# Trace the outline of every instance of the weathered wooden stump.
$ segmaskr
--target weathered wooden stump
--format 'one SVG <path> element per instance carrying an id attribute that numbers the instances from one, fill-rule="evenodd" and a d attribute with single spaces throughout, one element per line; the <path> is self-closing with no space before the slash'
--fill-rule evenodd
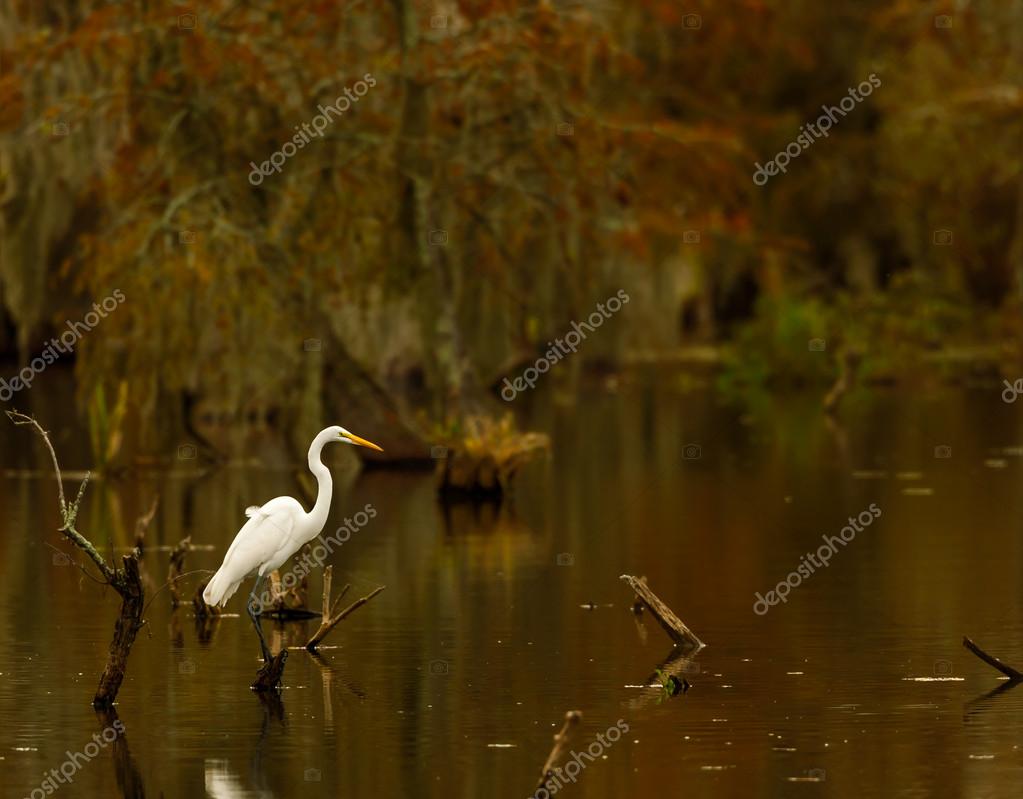
<path id="1" fill-rule="evenodd" d="M 255 682 L 251 685 L 251 689 L 257 692 L 276 691 L 280 689 L 280 684 L 288 654 L 287 649 L 282 649 L 277 655 L 272 657 L 270 661 L 265 662 L 258 672 Z"/>

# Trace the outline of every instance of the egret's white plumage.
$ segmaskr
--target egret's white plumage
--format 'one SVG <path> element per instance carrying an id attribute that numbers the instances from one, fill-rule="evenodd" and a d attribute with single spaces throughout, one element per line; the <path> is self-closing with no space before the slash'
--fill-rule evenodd
<path id="1" fill-rule="evenodd" d="M 342 427 L 332 426 L 321 431 L 313 440 L 308 455 L 309 467 L 318 480 L 318 496 L 313 508 L 308 514 L 296 499 L 286 496 L 278 497 L 261 506 L 251 506 L 245 511 L 249 519 L 239 531 L 224 557 L 223 563 L 203 592 L 203 600 L 210 606 L 224 605 L 237 590 L 243 580 L 255 571 L 258 580 L 281 566 L 297 551 L 322 531 L 328 515 L 332 491 L 332 482 L 330 472 L 320 459 L 321 451 L 328 442 L 341 441 L 380 450 L 376 445 L 350 433 Z"/>
<path id="2" fill-rule="evenodd" d="M 243 580 L 254 571 L 259 578 L 278 568 L 295 552 L 309 540 L 319 534 L 322 526 L 305 539 L 295 533 L 303 529 L 303 518 L 307 515 L 300 503 L 292 497 L 280 496 L 261 506 L 252 506 L 245 511 L 249 519 L 240 530 L 226 553 L 222 566 L 210 581 L 203 593 L 204 601 L 211 606 L 224 605 L 237 590 Z"/>

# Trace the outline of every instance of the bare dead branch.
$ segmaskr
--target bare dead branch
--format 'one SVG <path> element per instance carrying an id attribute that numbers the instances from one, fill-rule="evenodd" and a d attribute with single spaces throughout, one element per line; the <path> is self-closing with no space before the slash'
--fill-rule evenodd
<path id="1" fill-rule="evenodd" d="M 149 511 L 145 514 L 136 520 L 135 537 L 135 545 L 141 552 L 143 549 L 143 545 L 146 533 L 155 515 L 159 502 L 159 497 L 154 497 Z"/>
<path id="2" fill-rule="evenodd" d="M 41 437 L 50 454 L 58 487 L 58 499 L 63 523 L 60 531 L 92 559 L 109 583 L 113 585 L 116 578 L 115 571 L 106 561 L 91 542 L 74 528 L 78 510 L 88 478 L 88 474 L 81 486 L 74 502 L 69 506 L 66 500 L 60 467 L 48 434 L 33 417 L 15 411 L 5 411 L 15 425 L 28 425 L 33 427 Z"/>
<path id="3" fill-rule="evenodd" d="M 185 557 L 191 548 L 190 535 L 180 541 L 170 555 L 170 560 L 168 572 L 168 582 L 171 599 L 172 608 L 176 608 L 181 604 L 181 599 L 177 585 L 177 581 L 182 574 Z M 154 501 L 153 511 L 151 511 L 150 517 L 156 506 Z"/>
<path id="4" fill-rule="evenodd" d="M 350 584 L 345 586 L 331 608 L 330 593 L 332 581 L 332 566 L 327 566 L 324 572 L 323 615 L 319 629 L 310 639 L 306 645 L 306 649 L 312 652 L 332 630 L 340 622 L 357 609 L 369 601 L 386 588 L 386 586 L 379 586 L 367 595 L 357 600 L 340 613 L 336 612 L 342 598 L 350 588 Z"/>
<path id="5" fill-rule="evenodd" d="M 699 649 L 705 645 L 674 613 L 669 606 L 650 590 L 643 578 L 639 578 L 629 575 L 621 575 L 621 579 L 627 582 L 635 592 L 644 605 L 648 608 L 671 639 L 682 646 Z"/>
<path id="6" fill-rule="evenodd" d="M 964 636 L 963 641 L 963 645 L 970 651 L 986 663 L 1005 675 L 1013 682 L 1023 681 L 1023 674 L 1015 669 L 1005 664 L 997 658 L 987 653 L 978 646 L 968 637 Z"/>
<path id="7" fill-rule="evenodd" d="M 575 733 L 582 719 L 582 713 L 576 710 L 566 712 L 564 724 L 560 732 L 555 735 L 552 749 L 541 770 L 541 777 L 533 793 L 539 791 L 553 775 L 555 766 L 564 756 L 572 737 Z"/>

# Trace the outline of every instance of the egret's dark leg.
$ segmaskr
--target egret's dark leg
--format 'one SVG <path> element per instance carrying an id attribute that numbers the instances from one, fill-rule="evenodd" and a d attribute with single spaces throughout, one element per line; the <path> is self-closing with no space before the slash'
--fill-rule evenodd
<path id="1" fill-rule="evenodd" d="M 263 576 L 258 577 L 251 594 L 247 606 L 247 610 L 259 638 L 264 662 L 269 662 L 272 658 L 271 653 L 266 643 L 261 629 L 260 618 L 262 606 L 257 594 L 264 580 Z"/>

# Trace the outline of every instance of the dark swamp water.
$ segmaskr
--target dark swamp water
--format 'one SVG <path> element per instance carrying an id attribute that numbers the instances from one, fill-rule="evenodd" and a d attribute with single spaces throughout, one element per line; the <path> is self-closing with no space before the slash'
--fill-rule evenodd
<path id="1" fill-rule="evenodd" d="M 172 614 L 166 589 L 149 606 L 116 707 L 123 734 L 79 765 L 59 796 L 242 797 L 528 797 L 567 709 L 583 711 L 575 752 L 604 736 L 608 743 L 560 794 L 581 797 L 1011 797 L 1023 783 L 1023 687 L 992 694 L 1005 680 L 961 647 L 964 633 L 1017 667 L 1023 664 L 1023 520 L 1021 406 L 1004 404 L 996 389 L 864 394 L 848 405 L 838 426 L 824 420 L 816 397 L 787 397 L 754 414 L 721 405 L 710 392 L 678 393 L 669 381 L 637 381 L 591 392 L 570 408 L 540 393 L 525 400 L 527 424 L 552 436 L 551 456 L 528 467 L 503 510 L 439 507 L 430 474 L 348 471 L 329 453 L 336 489 L 328 531 L 369 502 L 378 515 L 332 555 L 336 585 L 351 581 L 353 598 L 382 583 L 387 589 L 330 634 L 320 661 L 296 649 L 288 660 L 280 705 L 263 704 L 248 688 L 259 662 L 257 641 L 244 615 L 222 618 L 207 643 L 200 641 L 188 606 Z M 0 611 L 0 794 L 23 798 L 108 725 L 89 706 L 109 640 L 118 598 L 60 562 L 53 480 L 32 434 L 4 423 L 0 428 L 3 457 Z M 161 499 L 143 560 L 152 591 L 166 580 L 168 549 L 187 534 L 202 548 L 189 555 L 186 569 L 215 568 L 251 504 L 297 492 L 288 464 L 245 463 L 199 473 L 185 464 L 90 485 L 79 526 L 104 548 L 129 546 L 135 520 L 156 493 Z M 672 646 L 651 618 L 636 619 L 621 573 L 640 574 L 708 644 L 688 671 L 691 690 L 672 699 L 644 684 Z M 881 513 L 779 603 L 758 616 L 752 604 L 873 502 Z M 79 433 L 50 422 L 66 470 L 89 466 Z M 304 644 L 315 622 L 265 625 L 272 648 Z M 611 743 L 608 729 L 628 730 Z M 319 575 L 310 590 L 318 607 Z M 237 596 L 227 610 L 243 612 Z"/>

